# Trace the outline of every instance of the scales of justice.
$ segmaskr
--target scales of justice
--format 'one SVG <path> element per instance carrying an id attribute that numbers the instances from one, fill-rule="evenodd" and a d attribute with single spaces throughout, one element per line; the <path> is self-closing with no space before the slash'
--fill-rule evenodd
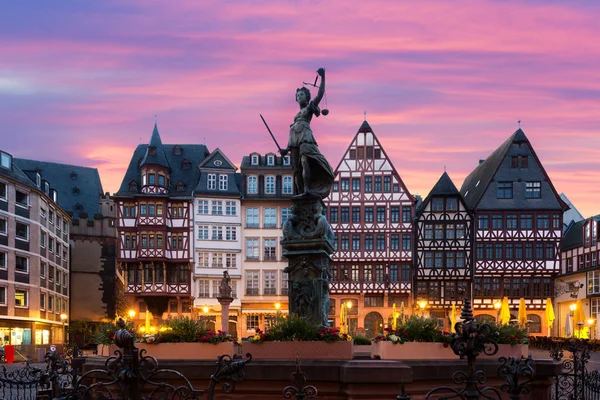
<path id="1" fill-rule="evenodd" d="M 296 89 L 296 101 L 300 108 L 290 126 L 288 144 L 286 148 L 281 148 L 262 115 L 261 118 L 282 156 L 289 155 L 293 174 L 294 197 L 292 197 L 291 215 L 283 226 L 283 238 L 281 242 L 284 256 L 288 261 L 288 265 L 284 270 L 288 275 L 289 312 L 311 320 L 323 326 L 328 326 L 329 294 L 329 264 L 334 248 L 333 244 L 334 234 L 325 216 L 323 199 L 329 195 L 333 184 L 334 172 L 326 158 L 321 154 L 311 128 L 312 116 L 329 115 L 329 109 L 320 110 L 319 105 L 323 99 L 326 107 L 325 82 L 325 68 L 319 68 L 314 83 L 303 82 L 303 87 Z M 311 93 L 307 86 L 318 88 L 317 94 L 311 101 Z"/>

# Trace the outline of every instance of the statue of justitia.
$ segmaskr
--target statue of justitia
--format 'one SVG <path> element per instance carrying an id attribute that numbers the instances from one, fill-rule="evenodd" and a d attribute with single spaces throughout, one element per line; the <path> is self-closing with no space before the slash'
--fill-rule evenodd
<path id="1" fill-rule="evenodd" d="M 295 193 L 299 195 L 306 194 L 314 194 L 319 196 L 323 199 L 329 195 L 334 179 L 334 173 L 329 163 L 319 150 L 310 125 L 313 115 L 319 117 L 321 112 L 319 104 L 325 93 L 325 68 L 319 68 L 317 72 L 321 79 L 317 95 L 312 101 L 310 91 L 305 86 L 296 90 L 296 100 L 300 107 L 300 111 L 294 116 L 294 122 L 290 127 L 289 139 L 287 148 L 280 151 L 284 157 L 289 151 L 293 173 Z"/>

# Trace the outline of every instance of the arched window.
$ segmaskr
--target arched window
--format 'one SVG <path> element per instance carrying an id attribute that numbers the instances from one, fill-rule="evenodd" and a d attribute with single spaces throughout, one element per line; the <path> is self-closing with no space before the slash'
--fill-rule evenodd
<path id="1" fill-rule="evenodd" d="M 475 318 L 479 323 L 492 322 L 496 322 L 496 317 L 488 314 L 482 314 L 475 316 Z"/>
<path id="2" fill-rule="evenodd" d="M 529 333 L 541 333 L 542 331 L 542 327 L 541 320 L 540 316 L 539 316 L 535 314 L 527 314 L 527 318 L 529 322 L 528 325 L 528 329 Z"/>
<path id="3" fill-rule="evenodd" d="M 369 312 L 365 317 L 364 324 L 364 328 L 368 337 L 372 337 L 383 332 L 383 319 L 381 315 L 377 312 Z"/>

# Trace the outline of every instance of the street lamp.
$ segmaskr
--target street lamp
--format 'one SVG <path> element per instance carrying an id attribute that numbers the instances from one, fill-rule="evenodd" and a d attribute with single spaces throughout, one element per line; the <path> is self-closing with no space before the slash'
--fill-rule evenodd
<path id="1" fill-rule="evenodd" d="M 496 310 L 496 323 L 498 323 L 500 312 L 500 310 L 502 305 L 500 301 L 496 301 L 495 303 L 494 301 L 494 307 Z"/>
<path id="2" fill-rule="evenodd" d="M 426 307 L 427 307 L 428 302 L 426 300 L 422 300 L 418 302 L 418 304 L 422 312 L 422 316 L 424 316 L 424 312 Z"/>
<path id="3" fill-rule="evenodd" d="M 128 312 L 128 313 L 130 320 L 133 320 L 136 314 L 135 310 L 131 309 Z"/>
<path id="4" fill-rule="evenodd" d="M 274 306 L 276 310 L 276 321 L 278 324 L 280 317 L 280 312 L 281 304 L 278 302 L 274 304 Z"/>
<path id="5" fill-rule="evenodd" d="M 67 314 L 63 313 L 61 313 L 60 316 L 61 321 L 62 321 L 63 339 L 63 344 L 66 344 L 66 336 L 65 323 L 67 318 Z"/>
<path id="6" fill-rule="evenodd" d="M 206 314 L 207 312 L 208 314 L 209 308 L 208 306 L 204 306 L 203 308 L 203 312 Z"/>
<path id="7" fill-rule="evenodd" d="M 348 336 L 350 334 L 350 330 L 349 325 L 350 319 L 349 310 L 352 309 L 353 305 L 351 301 L 347 301 L 346 306 L 346 310 L 347 308 L 348 312 L 346 312 L 346 322 L 347 332 Z"/>

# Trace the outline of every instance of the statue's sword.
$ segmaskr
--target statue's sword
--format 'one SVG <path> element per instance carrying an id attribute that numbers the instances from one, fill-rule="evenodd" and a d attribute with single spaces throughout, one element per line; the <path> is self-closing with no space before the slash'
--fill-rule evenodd
<path id="1" fill-rule="evenodd" d="M 265 120 L 262 115 L 261 113 L 260 116 L 267 129 L 276 145 L 279 151 L 281 152 L 281 150 L 282 150 L 273 134 Z"/>

